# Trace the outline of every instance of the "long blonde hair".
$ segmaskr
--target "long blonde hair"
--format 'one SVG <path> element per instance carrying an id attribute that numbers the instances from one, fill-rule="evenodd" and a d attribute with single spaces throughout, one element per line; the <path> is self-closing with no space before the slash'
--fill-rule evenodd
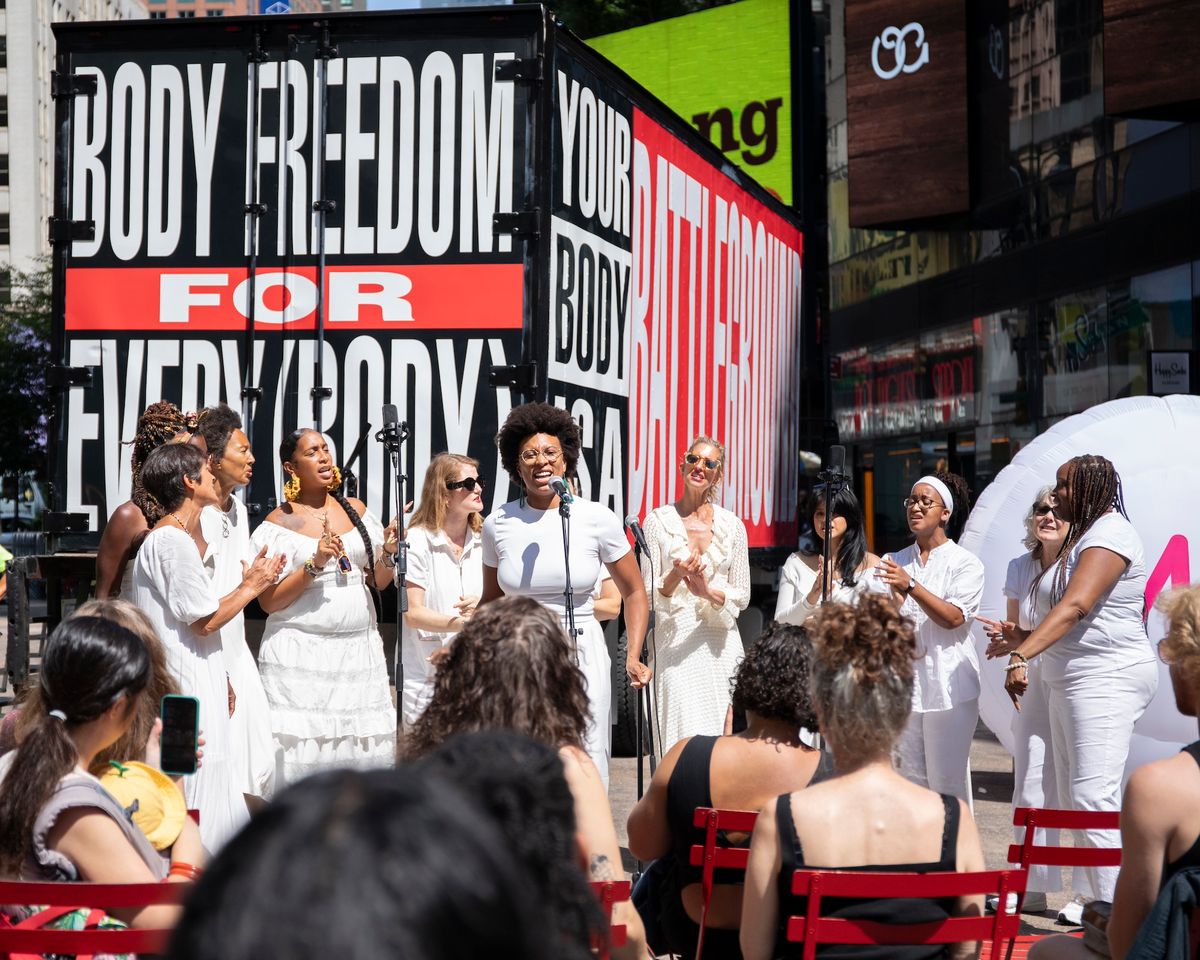
<path id="1" fill-rule="evenodd" d="M 446 511 L 447 483 L 456 481 L 460 467 L 472 466 L 478 474 L 479 463 L 468 456 L 444 452 L 436 455 L 431 461 L 425 473 L 419 505 L 410 522 L 410 527 L 419 527 L 434 531 L 441 531 L 445 522 Z M 483 520 L 482 515 L 472 512 L 468 518 L 468 527 L 473 532 L 480 532 Z"/>

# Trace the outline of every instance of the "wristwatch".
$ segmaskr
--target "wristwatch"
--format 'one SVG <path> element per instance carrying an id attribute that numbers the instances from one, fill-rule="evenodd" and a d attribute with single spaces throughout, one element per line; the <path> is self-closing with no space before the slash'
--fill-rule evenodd
<path id="1" fill-rule="evenodd" d="M 904 588 L 903 593 L 906 595 L 910 595 L 917 585 L 917 581 L 912 576 L 910 579 L 909 584 Z"/>

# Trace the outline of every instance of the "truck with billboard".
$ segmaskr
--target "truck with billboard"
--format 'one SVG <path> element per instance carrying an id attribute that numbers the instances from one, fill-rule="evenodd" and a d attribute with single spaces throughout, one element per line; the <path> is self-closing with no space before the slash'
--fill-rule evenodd
<path id="1" fill-rule="evenodd" d="M 582 426 L 584 448 L 578 472 L 582 496 L 639 518 L 678 494 L 680 457 L 693 434 L 718 436 L 730 451 L 721 502 L 744 519 L 755 557 L 793 548 L 798 534 L 801 229 L 793 213 L 730 164 L 683 120 L 563 28 L 540 4 L 436 11 L 57 24 L 54 88 L 57 159 L 53 239 L 56 381 L 62 386 L 51 438 L 56 528 L 84 530 L 94 544 L 111 512 L 130 496 L 128 446 L 138 415 L 149 402 L 168 398 L 188 410 L 225 401 L 241 411 L 260 464 L 245 495 L 252 516 L 264 516 L 283 496 L 275 453 L 282 437 L 298 425 L 316 425 L 343 461 L 379 425 L 384 404 L 394 404 L 411 432 L 402 454 L 404 474 L 419 481 L 432 455 L 447 448 L 479 458 L 490 481 L 489 510 L 514 496 L 492 440 L 513 404 L 539 398 L 569 409 Z M 393 509 L 392 476 L 381 444 L 368 441 L 354 464 L 362 500 L 386 521 Z"/>

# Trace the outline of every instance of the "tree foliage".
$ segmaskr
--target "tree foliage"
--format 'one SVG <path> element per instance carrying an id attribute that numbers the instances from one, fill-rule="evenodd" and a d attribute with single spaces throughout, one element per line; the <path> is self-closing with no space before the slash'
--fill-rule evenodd
<path id="1" fill-rule="evenodd" d="M 0 309 L 0 378 L 6 399 L 4 416 L 0 418 L 0 471 L 7 473 L 34 470 L 40 473 L 44 465 L 48 423 L 54 402 L 47 384 L 47 374 L 53 362 L 51 350 L 51 268 L 48 260 L 43 260 L 30 271 L 11 270 L 11 301 Z"/>
<path id="2" fill-rule="evenodd" d="M 558 0 L 550 4 L 559 18 L 570 30 L 585 39 L 627 29 L 729 3 L 734 0 Z"/>

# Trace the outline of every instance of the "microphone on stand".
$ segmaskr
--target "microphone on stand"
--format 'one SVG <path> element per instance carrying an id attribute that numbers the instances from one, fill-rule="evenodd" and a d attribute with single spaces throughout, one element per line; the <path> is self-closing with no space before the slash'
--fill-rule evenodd
<path id="1" fill-rule="evenodd" d="M 555 476 L 550 479 L 550 488 L 559 496 L 561 503 L 570 504 L 574 502 L 575 498 L 569 486 L 562 477 Z"/>
<path id="2" fill-rule="evenodd" d="M 648 555 L 649 552 L 646 539 L 637 517 L 634 515 L 628 515 L 624 521 L 624 525 L 632 534 L 638 547 L 644 555 Z"/>

